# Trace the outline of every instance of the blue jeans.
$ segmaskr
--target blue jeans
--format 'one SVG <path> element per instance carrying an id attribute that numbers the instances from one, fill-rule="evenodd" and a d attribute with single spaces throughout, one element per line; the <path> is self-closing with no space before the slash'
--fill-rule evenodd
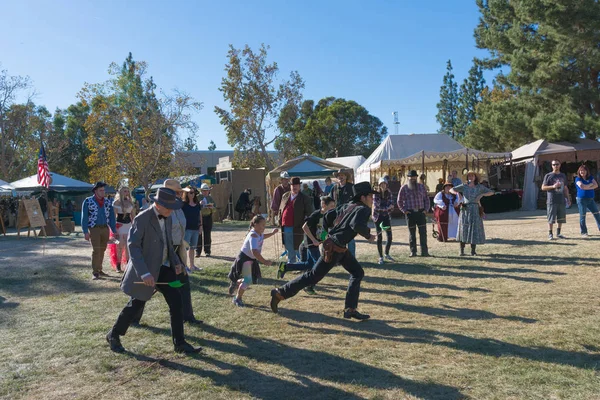
<path id="1" fill-rule="evenodd" d="M 355 257 L 356 257 L 356 243 L 354 238 L 353 240 L 348 243 L 347 246 L 349 252 Z"/>
<path id="2" fill-rule="evenodd" d="M 296 251 L 294 247 L 294 231 L 293 227 L 283 227 L 284 246 L 287 252 L 288 263 L 296 263 Z"/>
<path id="3" fill-rule="evenodd" d="M 312 246 L 308 248 L 306 261 L 298 263 L 290 264 L 286 264 L 286 271 L 297 271 L 308 270 L 312 269 L 318 260 L 320 256 L 320 252 L 318 247 Z"/>
<path id="4" fill-rule="evenodd" d="M 587 233 L 586 218 L 586 213 L 588 209 L 592 214 L 596 221 L 599 231 L 600 229 L 600 214 L 598 214 L 598 209 L 596 204 L 593 198 L 576 198 L 579 211 L 580 221 L 580 228 L 582 234 Z"/>

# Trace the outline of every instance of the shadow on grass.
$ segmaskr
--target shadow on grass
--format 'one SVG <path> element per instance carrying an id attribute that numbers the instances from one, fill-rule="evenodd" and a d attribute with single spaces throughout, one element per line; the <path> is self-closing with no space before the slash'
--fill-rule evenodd
<path id="1" fill-rule="evenodd" d="M 289 309 L 280 309 L 280 315 L 296 322 L 289 325 L 325 334 L 352 336 L 368 339 L 385 339 L 395 341 L 411 343 L 425 343 L 449 348 L 461 351 L 495 357 L 507 356 L 516 357 L 533 361 L 566 365 L 584 369 L 597 370 L 600 366 L 600 355 L 574 351 L 570 351 L 541 346 L 528 347 L 489 338 L 475 338 L 464 335 L 417 328 L 396 328 L 383 321 L 373 320 L 358 322 L 336 318 L 321 314 Z M 343 330 L 314 327 L 314 322 L 347 328 Z M 298 323 L 307 323 L 312 325 L 303 325 Z"/>
<path id="2" fill-rule="evenodd" d="M 493 259 L 492 261 L 503 263 L 533 265 L 552 265 L 565 266 L 572 265 L 595 266 L 600 265 L 600 258 L 580 257 L 570 257 L 525 255 L 501 254 L 493 253 L 485 256 Z M 566 275 L 566 273 L 537 271 L 536 273 L 541 273 L 557 275 Z"/>
<path id="3" fill-rule="evenodd" d="M 477 279 L 488 279 L 492 278 L 497 279 L 509 279 L 519 281 L 539 283 L 550 283 L 554 281 L 535 277 L 502 274 L 482 273 L 466 272 L 450 271 L 443 269 L 445 266 L 433 267 L 428 264 L 421 264 L 413 263 L 409 264 L 395 263 L 393 264 L 385 264 L 379 267 L 380 270 L 390 270 L 407 274 L 418 275 L 441 276 L 446 276 Z M 451 267 L 461 271 L 462 266 L 458 267 Z"/>
<path id="4" fill-rule="evenodd" d="M 561 241 L 534 240 L 512 239 L 492 238 L 486 240 L 486 243 L 491 244 L 497 244 L 513 246 L 536 246 L 540 245 L 559 246 L 573 246 L 575 243 L 566 243 Z"/>
<path id="5" fill-rule="evenodd" d="M 216 341 L 187 335 L 189 339 L 217 351 L 251 359 L 259 362 L 273 365 L 273 373 L 277 374 L 279 366 L 294 372 L 293 378 L 302 383 L 296 383 L 260 373 L 243 366 L 230 364 L 201 355 L 195 356 L 200 360 L 210 363 L 224 370 L 231 370 L 230 374 L 225 375 L 215 372 L 202 370 L 171 361 L 158 360 L 161 365 L 180 371 L 212 379 L 214 384 L 247 393 L 254 397 L 265 399 L 318 398 L 347 399 L 362 399 L 363 397 L 337 388 L 316 382 L 316 380 L 327 381 L 336 384 L 359 385 L 364 387 L 385 390 L 403 390 L 416 397 L 424 399 L 460 399 L 467 398 L 456 388 L 441 384 L 405 379 L 383 369 L 325 352 L 292 347 L 269 339 L 251 337 L 232 331 L 228 331 L 205 324 L 203 331 L 229 340 L 234 339 L 236 343 Z M 152 331 L 170 336 L 170 331 L 161 328 L 147 327 Z M 158 361 L 147 357 L 132 355 L 142 361 Z"/>
<path id="6" fill-rule="evenodd" d="M 468 265 L 457 266 L 447 265 L 440 266 L 440 268 L 465 270 L 474 271 L 501 273 L 530 273 L 560 276 L 567 275 L 566 273 L 553 271 L 544 271 L 528 268 L 506 268 L 484 267 Z M 507 258 L 496 257 L 492 255 L 488 256 L 495 259 L 491 261 L 502 263 L 513 263 L 511 259 Z M 521 263 L 529 265 L 536 264 L 536 259 Z M 539 264 L 548 264 L 544 261 L 538 259 Z M 449 258 L 454 258 L 464 260 L 462 257 L 446 257 Z"/>

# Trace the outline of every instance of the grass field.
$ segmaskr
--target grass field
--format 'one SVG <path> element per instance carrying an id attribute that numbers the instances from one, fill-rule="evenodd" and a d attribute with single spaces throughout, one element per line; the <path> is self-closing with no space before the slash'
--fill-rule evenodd
<path id="1" fill-rule="evenodd" d="M 589 216 L 590 238 L 579 237 L 578 215 L 570 214 L 564 232 L 569 239 L 549 242 L 543 212 L 517 213 L 491 215 L 485 225 L 489 243 L 478 248 L 479 256 L 459 258 L 457 243 L 441 244 L 428 237 L 433 258 L 408 259 L 407 228 L 399 221 L 394 221 L 394 263 L 377 265 L 376 246 L 360 240 L 357 255 L 365 268 L 359 310 L 371 314 L 372 320 L 361 322 L 341 318 L 348 275 L 338 266 L 317 287 L 318 297 L 303 293 L 280 304 L 280 315 L 272 314 L 268 306 L 270 288 L 283 282 L 275 279 L 275 268 L 263 267 L 264 279 L 245 294 L 246 309 L 235 308 L 227 294 L 227 271 L 243 240 L 246 228 L 238 224 L 215 225 L 213 258 L 197 261 L 205 270 L 192 276 L 192 294 L 196 317 L 206 322 L 202 327 L 186 327 L 187 340 L 205 349 L 194 357 L 174 354 L 170 336 L 168 308 L 159 294 L 148 303 L 141 328 L 131 328 L 122 341 L 128 352 L 120 356 L 110 351 L 104 337 L 128 298 L 118 289 L 119 277 L 92 282 L 89 264 L 91 249 L 81 235 L 43 240 L 0 236 L 0 398 L 14 399 L 402 399 L 600 399 L 600 300 L 598 277 L 600 235 Z M 272 260 L 279 249 L 272 238 L 266 241 L 263 254 Z"/>

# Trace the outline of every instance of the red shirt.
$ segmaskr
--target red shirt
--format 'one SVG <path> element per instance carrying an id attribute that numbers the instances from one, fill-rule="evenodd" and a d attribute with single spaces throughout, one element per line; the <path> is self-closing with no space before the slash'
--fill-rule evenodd
<path id="1" fill-rule="evenodd" d="M 105 198 L 100 198 L 96 196 L 95 197 L 94 195 L 95 199 L 99 205 L 100 208 L 103 208 L 104 206 L 104 202 Z"/>
<path id="2" fill-rule="evenodd" d="M 287 203 L 282 215 L 282 226 L 287 227 L 293 227 L 294 225 L 294 204 L 297 197 L 293 200 L 292 200 L 290 195 L 290 198 Z"/>

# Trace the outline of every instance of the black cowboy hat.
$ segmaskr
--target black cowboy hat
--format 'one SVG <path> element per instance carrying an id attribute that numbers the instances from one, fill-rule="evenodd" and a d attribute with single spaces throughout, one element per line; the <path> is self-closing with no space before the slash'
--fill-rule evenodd
<path id="1" fill-rule="evenodd" d="M 106 182 L 98 181 L 94 186 L 92 189 L 92 192 L 94 192 L 98 189 L 107 186 Z"/>
<path id="2" fill-rule="evenodd" d="M 417 171 L 415 170 L 411 170 L 408 174 L 407 176 L 410 177 L 418 177 Z"/>
<path id="3" fill-rule="evenodd" d="M 300 185 L 301 183 L 301 181 L 299 177 L 295 177 L 291 179 L 291 185 Z"/>
<path id="4" fill-rule="evenodd" d="M 368 182 L 360 182 L 353 185 L 353 197 L 356 198 L 362 196 L 366 196 L 370 194 L 374 194 L 378 192 L 374 191 L 370 183 Z"/>
<path id="5" fill-rule="evenodd" d="M 183 202 L 177 197 L 176 192 L 171 189 L 162 187 L 158 189 L 155 195 L 150 195 L 150 200 L 155 202 L 160 205 L 168 209 L 174 210 L 181 209 Z"/>

